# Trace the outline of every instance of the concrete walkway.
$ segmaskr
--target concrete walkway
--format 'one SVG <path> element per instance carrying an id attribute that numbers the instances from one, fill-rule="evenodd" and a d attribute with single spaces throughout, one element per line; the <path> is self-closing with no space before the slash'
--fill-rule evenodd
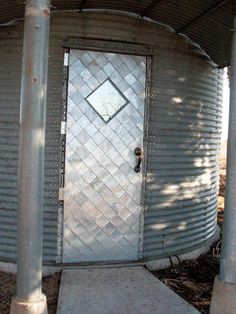
<path id="1" fill-rule="evenodd" d="M 171 290 L 167 287 L 148 271 L 142 267 L 124 267 L 122 268 L 90 269 L 72 269 L 63 271 L 59 295 L 57 314 L 149 314 L 153 313 L 164 314 L 197 314 L 199 312 Z"/>

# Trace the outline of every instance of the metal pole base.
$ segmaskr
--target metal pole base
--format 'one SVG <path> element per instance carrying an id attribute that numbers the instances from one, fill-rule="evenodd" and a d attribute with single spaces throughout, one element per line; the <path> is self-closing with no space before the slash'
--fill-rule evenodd
<path id="1" fill-rule="evenodd" d="M 232 284 L 220 281 L 218 275 L 215 279 L 213 289 L 211 304 L 210 309 L 210 314 L 235 314 L 236 312 L 236 284 Z"/>
<path id="2" fill-rule="evenodd" d="M 38 300 L 30 301 L 20 300 L 16 298 L 13 298 L 11 304 L 10 314 L 48 314 L 47 308 L 47 304 L 46 297 L 43 293 L 40 298 Z"/>

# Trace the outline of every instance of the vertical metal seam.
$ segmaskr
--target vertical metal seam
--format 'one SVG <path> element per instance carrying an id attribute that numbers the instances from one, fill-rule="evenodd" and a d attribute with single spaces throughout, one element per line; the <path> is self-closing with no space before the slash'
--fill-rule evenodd
<path id="1" fill-rule="evenodd" d="M 60 204 L 58 216 L 58 233 L 59 249 L 57 259 L 58 264 L 63 262 L 63 248 L 64 220 L 64 201 L 62 200 L 61 199 Z M 62 107 L 61 116 L 61 121 L 66 122 L 67 120 L 67 102 L 68 89 L 69 67 L 69 63 L 68 66 L 63 65 L 63 72 L 62 93 L 62 104 L 61 109 Z M 59 188 L 64 188 L 65 180 L 65 166 L 66 144 L 66 134 L 61 134 L 60 151 L 60 163 L 59 180 L 60 184 Z M 69 53 L 70 51 L 68 47 L 63 49 L 64 53 Z M 68 59 L 69 61 L 70 56 L 69 54 Z"/>
<path id="2" fill-rule="evenodd" d="M 139 259 L 143 259 L 143 250 L 144 230 L 145 212 L 147 211 L 146 196 L 146 182 L 147 172 L 148 152 L 149 134 L 148 130 L 149 126 L 149 113 L 150 99 L 151 77 L 151 73 L 152 57 L 147 55 L 146 60 L 146 80 L 145 93 L 145 97 L 144 124 L 143 145 L 144 156 L 143 171 L 143 177 L 141 193 L 141 209 L 140 216 L 139 237 L 139 250 L 138 255 Z"/>

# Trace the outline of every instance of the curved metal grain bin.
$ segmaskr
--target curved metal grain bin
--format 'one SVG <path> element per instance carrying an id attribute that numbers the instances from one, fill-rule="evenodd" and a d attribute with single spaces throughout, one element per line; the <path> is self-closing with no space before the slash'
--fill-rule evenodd
<path id="1" fill-rule="evenodd" d="M 87 13 L 83 14 L 62 12 L 52 14 L 50 40 L 46 150 L 44 228 L 44 264 L 61 262 L 63 251 L 62 243 L 63 235 L 63 209 L 59 197 L 61 158 L 61 122 L 63 114 L 63 100 L 62 93 L 64 76 L 63 71 L 64 46 L 68 38 L 77 38 L 113 41 L 117 43 L 131 43 L 145 48 L 149 56 L 147 74 L 148 87 L 146 103 L 145 155 L 144 186 L 142 198 L 144 210 L 140 218 L 140 239 L 139 258 L 146 260 L 158 259 L 189 252 L 204 245 L 216 233 L 216 215 L 218 184 L 218 168 L 217 157 L 220 138 L 222 105 L 221 93 L 222 89 L 221 73 L 208 59 L 205 55 L 188 40 L 171 32 L 166 28 L 155 23 L 128 16 L 104 13 Z M 0 121 L 0 258 L 3 261 L 15 261 L 16 257 L 17 170 L 18 155 L 18 129 L 21 59 L 23 26 L 20 21 L 18 24 L 0 29 L 0 40 L 1 44 L 0 59 L 0 106 L 1 110 Z"/>

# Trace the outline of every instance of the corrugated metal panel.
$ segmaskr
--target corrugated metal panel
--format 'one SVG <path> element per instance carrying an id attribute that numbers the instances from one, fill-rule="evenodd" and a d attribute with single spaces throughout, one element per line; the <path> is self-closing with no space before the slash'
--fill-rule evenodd
<path id="1" fill-rule="evenodd" d="M 19 109 L 20 75 L 19 71 L 15 71 L 16 68 L 20 69 L 21 63 L 21 58 L 20 49 L 13 49 L 22 44 L 22 40 L 18 37 L 18 38 L 4 40 L 4 45 L 1 45 L 0 56 L 0 108 L 1 112 L 0 117 L 0 196 L 0 256 L 15 259 L 16 235 L 16 221 L 17 199 L 17 177 L 18 155 L 18 131 Z M 12 49 L 12 43 L 14 48 Z"/>
<path id="2" fill-rule="evenodd" d="M 169 0 L 161 1 L 145 0 L 139 1 L 131 0 L 127 1 L 121 0 L 98 0 L 92 0 L 88 1 L 78 0 L 67 1 L 63 0 L 52 0 L 52 10 L 69 10 L 100 9 L 117 10 L 132 13 L 138 16 L 144 16 L 152 19 L 155 21 L 171 26 L 174 30 L 179 30 L 185 25 L 194 20 L 195 22 L 182 29 L 182 33 L 186 35 L 201 46 L 211 57 L 216 63 L 223 66 L 230 63 L 231 38 L 232 36 L 230 29 L 233 29 L 233 17 L 236 11 L 236 7 L 235 0 L 230 0 L 226 1 L 218 0 L 204 1 L 206 0 L 191 1 L 187 0 L 177 1 Z M 8 23 L 10 21 L 24 17 L 24 2 L 21 0 L 2 0 L 0 6 L 0 24 Z M 213 8 L 217 5 L 217 9 Z"/>
<path id="3" fill-rule="evenodd" d="M 219 146 L 221 127 L 221 95 L 222 89 L 220 72 L 195 60 L 190 56 L 186 57 L 179 53 L 175 53 L 174 59 L 171 52 L 167 52 L 161 59 L 161 63 L 153 62 L 153 83 L 151 91 L 157 89 L 158 93 L 156 98 L 152 97 L 150 106 L 148 159 L 147 164 L 146 203 L 147 209 L 144 224 L 144 259 L 150 259 L 164 257 L 187 252 L 199 246 L 214 234 L 216 225 L 216 214 L 218 183 L 218 168 L 217 153 Z"/>
<path id="4" fill-rule="evenodd" d="M 16 229 L 17 203 L 17 178 L 18 156 L 19 116 L 20 83 L 21 71 L 22 47 L 22 31 L 17 32 L 13 30 L 5 32 L 3 28 L 0 33 L 0 40 L 3 44 L 0 53 L 0 108 L 1 112 L 0 119 L 0 223 L 0 256 L 1 260 L 16 260 L 16 241 L 17 233 Z M 58 201 L 59 159 L 60 121 L 61 109 L 61 91 L 60 76 L 62 76 L 62 66 L 63 55 L 60 48 L 58 51 L 53 48 L 54 59 L 49 58 L 49 80 L 48 84 L 49 88 L 48 97 L 47 122 L 45 168 L 45 196 L 44 219 L 44 240 L 43 245 L 44 261 L 54 261 L 57 253 L 57 229 L 58 211 L 59 205 Z M 57 98 L 55 92 L 57 87 L 59 92 Z M 54 45 L 53 40 L 51 45 Z"/>
<path id="5" fill-rule="evenodd" d="M 60 146 L 60 129 L 63 75 L 63 40 L 67 37 L 78 37 L 130 41 L 148 44 L 152 43 L 156 54 L 152 62 L 152 81 L 149 128 L 148 159 L 148 174 L 146 190 L 147 213 L 145 218 L 144 257 L 151 258 L 172 254 L 198 246 L 215 232 L 215 215 L 217 182 L 218 178 L 216 153 L 219 141 L 221 109 L 219 74 L 211 66 L 189 52 L 190 45 L 183 39 L 168 32 L 163 28 L 152 23 L 147 24 L 143 21 L 126 17 L 103 14 L 93 15 L 80 15 L 73 13 L 59 13 L 52 17 L 50 44 L 48 92 L 48 108 L 46 140 L 46 164 L 44 226 L 44 262 L 55 262 L 57 253 L 58 190 Z M 16 175 L 17 161 L 20 70 L 21 65 L 22 27 L 18 25 L 0 30 L 0 37 L 3 37 L 0 62 L 1 69 L 0 104 L 1 110 L 0 135 L 0 173 L 2 184 L 0 184 L 0 219 L 5 222 L 0 227 L 1 232 L 0 249 L 2 258 L 15 259 L 16 228 L 15 224 L 17 207 L 16 192 L 17 179 Z M 177 217 L 182 217 L 182 221 L 178 221 Z"/>

